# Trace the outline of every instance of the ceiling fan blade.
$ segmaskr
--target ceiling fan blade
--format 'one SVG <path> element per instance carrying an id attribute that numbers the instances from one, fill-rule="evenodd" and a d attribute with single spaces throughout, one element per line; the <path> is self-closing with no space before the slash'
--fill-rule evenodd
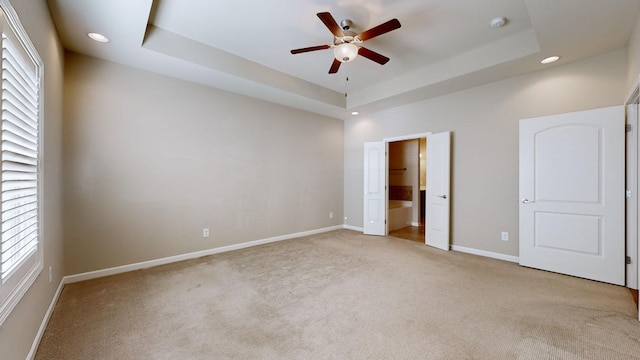
<path id="1" fill-rule="evenodd" d="M 325 25 L 332 33 L 332 34 L 337 37 L 341 37 L 345 35 L 344 34 L 341 27 L 340 27 L 332 16 L 329 12 L 322 12 L 316 14 Z"/>
<path id="2" fill-rule="evenodd" d="M 303 48 L 291 50 L 291 54 L 297 54 L 307 52 L 321 50 L 328 49 L 331 47 L 328 45 L 319 45 L 321 46 L 316 46 Z"/>
<path id="3" fill-rule="evenodd" d="M 378 36 L 399 28 L 401 27 L 399 20 L 393 19 L 388 21 L 373 28 L 367 30 L 357 35 L 357 38 L 362 41 L 364 41 Z"/>
<path id="4" fill-rule="evenodd" d="M 332 74 L 337 73 L 338 70 L 341 64 L 342 63 L 338 60 L 334 58 L 333 62 L 329 71 L 329 74 Z"/>
<path id="5" fill-rule="evenodd" d="M 390 59 L 389 58 L 378 53 L 363 47 L 359 47 L 358 54 L 382 65 L 386 64 Z"/>

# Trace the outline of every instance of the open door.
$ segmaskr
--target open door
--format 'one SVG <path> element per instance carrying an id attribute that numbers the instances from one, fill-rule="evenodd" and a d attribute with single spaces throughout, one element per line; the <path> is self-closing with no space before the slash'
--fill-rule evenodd
<path id="1" fill-rule="evenodd" d="M 625 285 L 625 119 L 623 106 L 613 107 L 520 120 L 520 198 L 519 259 L 521 265 L 619 285 Z"/>
<path id="2" fill-rule="evenodd" d="M 444 133 L 431 134 L 427 135 L 427 165 L 425 201 L 426 216 L 425 217 L 425 244 L 448 251 L 450 247 L 450 153 L 451 132 L 442 132 Z"/>
<path id="3" fill-rule="evenodd" d="M 638 246 L 639 221 L 638 179 L 640 179 L 640 172 L 638 164 L 640 158 L 639 151 L 639 141 L 640 137 L 638 127 L 640 124 L 640 114 L 639 110 L 640 96 L 640 78 L 638 78 L 635 83 L 629 96 L 626 103 L 627 114 L 626 119 L 630 129 L 627 129 L 627 150 L 626 154 L 627 158 L 626 168 L 627 176 L 627 222 L 626 226 L 627 234 L 627 287 L 637 290 L 639 288 L 640 268 L 638 265 L 638 259 L 640 259 L 640 246 Z M 640 304 L 638 304 L 638 320 L 640 320 Z"/>
<path id="4" fill-rule="evenodd" d="M 363 230 L 364 234 L 386 236 L 386 211 L 387 207 L 386 198 L 386 142 L 365 142 L 364 147 L 364 219 Z"/>
<path id="5" fill-rule="evenodd" d="M 626 282 L 627 287 L 633 289 L 638 289 L 638 211 L 639 207 L 638 200 L 638 129 L 639 122 L 638 105 L 637 98 L 635 102 L 627 105 L 626 123 L 629 127 L 626 132 L 626 233 L 626 253 L 627 259 Z"/>

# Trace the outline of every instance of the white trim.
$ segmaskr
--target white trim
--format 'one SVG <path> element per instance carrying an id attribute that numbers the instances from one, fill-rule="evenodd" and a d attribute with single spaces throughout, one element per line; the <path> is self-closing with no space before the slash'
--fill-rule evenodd
<path id="1" fill-rule="evenodd" d="M 104 269 L 88 272 L 67 276 L 65 276 L 65 284 L 88 280 L 147 268 L 201 257 L 250 247 L 312 235 L 342 229 L 343 225 L 336 226 L 285 235 L 252 241 L 200 251 L 152 260 L 131 264 Z"/>
<path id="2" fill-rule="evenodd" d="M 9 0 L 0 0 L 0 5 L 9 21 L 12 30 L 19 34 L 18 38 L 25 49 L 34 62 L 38 65 L 39 69 L 38 77 L 39 76 L 38 82 L 41 82 L 44 63 L 37 50 L 31 41 L 16 12 Z"/>
<path id="3" fill-rule="evenodd" d="M 496 259 L 515 263 L 519 263 L 519 257 L 498 253 L 481 250 L 454 245 L 451 245 L 452 250 L 465 253 L 487 257 Z"/>
<path id="4" fill-rule="evenodd" d="M 39 252 L 30 256 L 38 256 L 37 263 L 33 265 L 17 285 L 12 290 L 9 294 L 6 299 L 0 299 L 0 326 L 6 320 L 17 305 L 36 280 L 43 268 L 43 264 L 40 258 L 42 252 L 40 249 Z M 40 248 L 43 245 L 39 244 Z"/>
<path id="5" fill-rule="evenodd" d="M 428 136 L 426 135 L 431 135 L 432 133 L 430 130 L 429 132 L 410 135 L 394 136 L 395 137 L 386 138 L 382 139 L 382 141 L 387 142 L 391 142 L 408 140 L 412 140 L 416 139 L 425 138 Z"/>
<path id="6" fill-rule="evenodd" d="M 636 285 L 640 280 L 640 266 L 638 266 L 638 262 L 640 259 L 640 244 L 638 238 L 639 226 L 638 219 L 636 216 L 631 223 L 626 224 L 627 227 L 631 226 L 634 227 L 635 233 L 635 246 L 637 250 L 637 254 L 626 255 L 632 257 L 632 263 L 631 268 L 637 270 Z M 640 75 L 638 75 L 628 93 L 625 103 L 625 109 L 630 104 L 634 103 L 638 100 L 640 89 Z M 638 139 L 636 138 L 635 145 L 637 147 L 631 150 L 638 154 Z M 640 304 L 638 304 L 638 319 L 640 322 Z M 640 174 L 636 173 L 636 182 L 640 178 Z M 629 239 L 628 238 L 626 247 L 633 247 L 628 243 Z M 627 288 L 629 285 L 628 278 L 627 280 Z M 636 183 L 636 189 L 640 188 Z M 638 210 L 636 207 L 636 215 L 638 214 Z M 635 263 L 633 258 L 635 255 Z M 639 159 L 635 158 L 636 162 Z M 636 198 L 638 194 L 635 194 Z"/>
<path id="7" fill-rule="evenodd" d="M 56 292 L 52 299 L 47 311 L 45 314 L 37 333 L 34 339 L 30 350 L 26 358 L 28 360 L 32 360 L 35 356 L 41 340 L 50 319 L 52 315 L 63 288 L 66 283 L 66 276 L 60 282 Z"/>
<path id="8" fill-rule="evenodd" d="M 633 102 L 639 96 L 640 88 L 640 75 L 638 75 L 635 80 L 631 88 L 628 92 L 624 105 L 627 105 Z"/>
<path id="9" fill-rule="evenodd" d="M 625 105 L 625 112 L 626 124 L 631 126 L 632 130 L 626 133 L 626 144 L 625 148 L 626 158 L 626 166 L 625 170 L 626 182 L 626 190 L 630 192 L 630 196 L 628 196 L 625 203 L 626 209 L 625 219 L 626 243 L 627 256 L 631 259 L 630 264 L 625 265 L 626 279 L 625 286 L 632 289 L 638 289 L 638 253 L 636 250 L 638 246 L 638 141 L 638 92 L 634 91 L 632 97 L 628 99 Z"/>
<path id="10" fill-rule="evenodd" d="M 350 225 L 344 224 L 343 227 L 345 229 L 361 232 L 364 232 L 364 228 L 362 227 L 358 227 Z"/>
<path id="11" fill-rule="evenodd" d="M 384 138 L 382 140 L 385 144 L 387 155 L 389 152 L 389 143 L 394 142 L 412 140 L 418 140 L 424 138 L 426 139 L 428 135 L 432 135 L 432 132 L 425 132 L 421 133 L 411 134 Z M 385 236 L 389 236 L 388 224 L 389 218 L 388 220 L 388 190 L 385 191 L 387 192 L 384 199 L 385 219 L 386 224 L 385 231 Z M 389 160 L 388 156 L 385 156 L 385 185 L 386 189 L 389 187 L 388 181 L 389 165 Z M 412 222 L 411 226 L 419 226 L 419 222 Z M 420 193 L 419 189 L 414 189 L 414 192 L 417 192 L 419 199 Z M 420 173 L 420 169 L 418 169 L 418 173 Z M 418 188 L 419 186 L 419 178 L 418 180 Z M 412 210 L 412 218 L 414 214 Z M 419 209 L 417 212 L 419 213 Z"/>
<path id="12" fill-rule="evenodd" d="M 427 132 L 423 133 L 420 133 L 416 134 L 399 136 L 387 138 L 383 138 L 383 140 L 381 141 L 388 142 L 393 142 L 400 141 L 417 139 L 422 138 L 426 138 L 428 134 L 429 135 L 433 133 L 431 132 Z"/>

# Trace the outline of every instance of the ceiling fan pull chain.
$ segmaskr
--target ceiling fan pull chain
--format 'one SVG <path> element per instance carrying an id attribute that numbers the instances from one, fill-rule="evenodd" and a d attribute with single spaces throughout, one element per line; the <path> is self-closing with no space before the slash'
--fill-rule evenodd
<path id="1" fill-rule="evenodd" d="M 345 98 L 347 98 L 348 94 L 348 92 L 349 78 L 347 74 L 346 78 L 345 91 Z"/>

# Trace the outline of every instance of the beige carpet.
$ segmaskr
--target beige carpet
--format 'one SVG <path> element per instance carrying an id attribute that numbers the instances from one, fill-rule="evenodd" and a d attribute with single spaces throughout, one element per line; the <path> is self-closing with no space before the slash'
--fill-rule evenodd
<path id="1" fill-rule="evenodd" d="M 631 294 L 626 288 L 520 267 L 515 264 L 454 252 L 443 252 L 415 242 L 383 237 L 372 237 L 348 230 L 340 230 L 135 272 L 68 285 L 64 289 L 38 350 L 38 359 L 640 359 L 640 324 Z"/>

